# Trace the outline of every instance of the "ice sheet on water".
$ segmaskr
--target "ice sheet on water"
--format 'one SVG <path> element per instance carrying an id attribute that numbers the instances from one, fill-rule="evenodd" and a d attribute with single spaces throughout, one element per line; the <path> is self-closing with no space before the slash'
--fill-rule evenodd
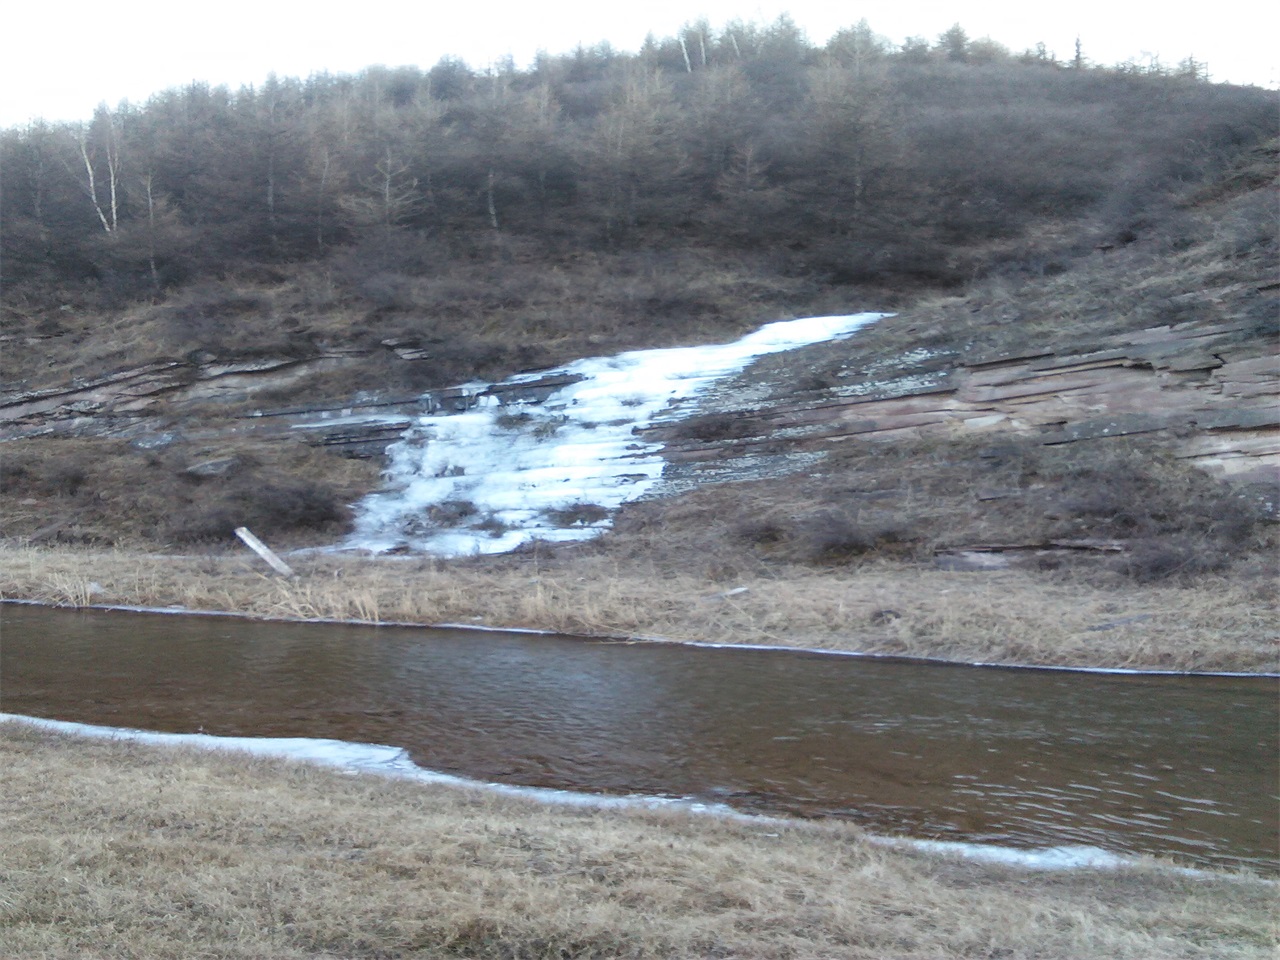
<path id="1" fill-rule="evenodd" d="M 480 789 L 557 804 L 603 808 L 651 808 L 672 806 L 698 813 L 705 813 L 763 823 L 774 822 L 773 818 L 742 814 L 725 805 L 692 799 L 643 795 L 600 795 L 567 790 L 488 783 L 423 768 L 414 763 L 403 749 L 385 745 L 356 743 L 329 739 L 225 737 L 202 734 L 165 733 L 54 720 L 0 712 L 0 722 L 23 723 L 65 735 L 112 739 L 162 746 L 228 750 L 328 766 L 356 774 L 374 774 L 449 786 Z M 934 854 L 960 856 L 982 861 L 1042 870 L 1111 869 L 1128 865 L 1129 859 L 1096 847 L 1072 846 L 1026 849 L 951 841 L 938 841 L 868 835 L 867 841 L 893 847 L 911 848 Z M 1193 875 L 1195 870 L 1180 870 Z"/>
<path id="2" fill-rule="evenodd" d="M 608 526 L 610 513 L 622 504 L 643 495 L 659 479 L 664 465 L 658 444 L 642 442 L 635 431 L 673 414 L 673 406 L 698 396 L 711 382 L 737 372 L 756 357 L 848 335 L 886 315 L 866 313 L 776 322 L 729 344 L 637 351 L 576 361 L 556 370 L 516 376 L 505 383 L 520 384 L 560 375 L 578 378 L 539 403 L 501 403 L 481 385 L 472 385 L 477 404 L 464 414 L 422 416 L 388 452 L 390 488 L 358 503 L 356 529 L 344 546 L 377 551 L 404 548 L 445 556 L 506 552 L 531 540 L 564 541 L 590 538 Z"/>
<path id="3" fill-rule="evenodd" d="M 907 847 L 933 854 L 959 856 L 983 862 L 1043 870 L 1114 869 L 1125 866 L 1132 861 L 1122 856 L 1094 846 L 1069 845 L 1041 848 L 1017 848 L 986 844 L 901 838 L 872 838 L 872 842 L 893 846 Z"/>
<path id="4" fill-rule="evenodd" d="M 413 762 L 406 751 L 398 747 L 327 739 L 213 736 L 201 733 L 189 734 L 167 733 L 54 720 L 0 712 L 0 722 L 22 723 L 65 735 L 116 740 L 160 746 L 222 750 L 290 760 L 334 768 L 353 774 L 373 774 L 413 780 L 418 782 L 484 790 L 565 805 L 597 807 L 660 807 L 675 806 L 695 812 L 734 814 L 731 809 L 720 804 L 702 802 L 695 799 L 641 795 L 606 795 L 537 787 L 490 783 L 423 768 Z"/>

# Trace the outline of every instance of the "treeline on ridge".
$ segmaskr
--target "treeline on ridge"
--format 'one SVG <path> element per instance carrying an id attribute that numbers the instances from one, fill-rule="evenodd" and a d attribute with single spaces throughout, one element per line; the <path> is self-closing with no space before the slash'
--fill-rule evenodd
<path id="1" fill-rule="evenodd" d="M 111 310 L 139 300 L 159 301 L 180 285 L 323 260 L 346 293 L 394 310 L 397 277 L 429 275 L 457 262 L 568 262 L 585 250 L 608 254 L 686 246 L 768 258 L 776 272 L 829 284 L 907 288 L 956 285 L 1010 254 L 1038 223 L 1091 220 L 1114 243 L 1142 230 L 1142 217 L 1183 185 L 1202 182 L 1242 149 L 1275 134 L 1276 96 L 1266 90 L 1208 84 L 1194 62 L 1179 71 L 1091 66 L 1081 56 L 1061 63 L 1041 50 L 1018 56 L 954 27 L 932 44 L 918 39 L 893 47 L 861 23 L 816 47 L 785 17 L 768 26 L 734 24 L 716 33 L 703 23 L 628 55 L 602 46 L 479 72 L 448 58 L 429 69 L 373 67 L 357 75 L 276 79 L 236 91 L 196 84 L 159 93 L 143 105 L 102 106 L 85 124 L 33 124 L 1 133 L 0 253 L 9 304 L 36 308 L 58 302 Z M 1027 252 L 1029 269 L 1047 268 Z"/>

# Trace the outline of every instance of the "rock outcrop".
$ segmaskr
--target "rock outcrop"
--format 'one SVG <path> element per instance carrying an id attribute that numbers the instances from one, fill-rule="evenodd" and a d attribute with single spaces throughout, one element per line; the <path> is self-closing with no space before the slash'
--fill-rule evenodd
<path id="1" fill-rule="evenodd" d="M 1255 323 L 1240 322 L 1209 326 L 1193 323 L 1149 328 L 1107 338 L 1084 349 L 1066 346 L 1023 355 L 965 357 L 914 351 L 872 371 L 859 364 L 856 341 L 827 347 L 846 353 L 833 383 L 802 399 L 789 398 L 744 377 L 704 400 L 694 418 L 654 428 L 648 437 L 666 442 L 670 481 L 677 485 L 788 472 L 800 460 L 812 460 L 835 443 L 916 436 L 1015 433 L 1052 445 L 1149 433 L 1166 438 L 1181 457 L 1220 475 L 1272 483 L 1280 479 L 1280 362 L 1275 338 L 1260 334 Z"/>
<path id="2" fill-rule="evenodd" d="M 803 370 L 782 363 L 765 374 L 749 372 L 720 385 L 694 405 L 673 411 L 665 423 L 647 430 L 645 440 L 665 443 L 668 463 L 663 490 L 676 491 L 701 483 L 781 475 L 816 464 L 835 443 L 917 436 L 1017 433 L 1051 445 L 1151 433 L 1167 439 L 1182 457 L 1215 473 L 1245 480 L 1275 482 L 1280 478 L 1280 364 L 1275 337 L 1252 322 L 1214 324 L 1188 323 L 1137 330 L 1078 346 L 1066 345 L 1018 355 L 979 355 L 915 350 L 869 365 L 859 358 L 857 337 L 820 348 L 839 359 L 830 383 L 802 390 Z M 355 457 L 377 457 L 421 414 L 466 410 L 490 396 L 500 403 L 537 403 L 574 378 L 559 374 L 488 386 L 457 387 L 410 397 L 365 393 L 333 403 L 274 409 L 243 409 L 260 393 L 344 364 L 347 358 L 339 353 L 307 359 L 262 358 L 230 363 L 211 358 L 153 363 L 85 382 L 0 397 L 0 439 L 47 435 L 118 436 L 146 445 L 161 442 L 179 423 L 184 437 L 289 437 Z M 215 422 L 198 418 L 184 423 L 184 412 L 220 408 L 231 408 Z"/>

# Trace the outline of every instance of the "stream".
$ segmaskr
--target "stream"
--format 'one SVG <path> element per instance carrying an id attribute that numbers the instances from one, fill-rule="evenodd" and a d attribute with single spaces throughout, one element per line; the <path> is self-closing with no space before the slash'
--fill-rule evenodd
<path id="1" fill-rule="evenodd" d="M 116 727 L 225 736 L 321 738 L 401 747 L 421 767 L 488 782 L 610 794 L 693 798 L 744 812 L 853 821 L 878 834 L 1027 848 L 1085 845 L 1113 852 L 1171 854 L 1186 863 L 1280 871 L 1278 809 L 1280 702 L 1275 678 L 1162 676 L 967 667 L 771 650 L 716 649 L 471 630 L 261 622 L 233 618 L 74 610 L 0 605 L 0 709 L 13 714 Z"/>

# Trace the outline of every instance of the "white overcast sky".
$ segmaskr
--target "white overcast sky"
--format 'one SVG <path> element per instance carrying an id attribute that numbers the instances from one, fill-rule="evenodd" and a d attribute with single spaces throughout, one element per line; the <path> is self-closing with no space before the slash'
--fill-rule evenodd
<path id="1" fill-rule="evenodd" d="M 1043 42 L 1062 59 L 1071 57 L 1077 35 L 1089 60 L 1109 64 L 1129 60 L 1145 63 L 1154 55 L 1170 66 L 1189 55 L 1208 64 L 1212 79 L 1276 87 L 1280 14 L 1263 12 L 1269 4 L 1164 2 L 1120 0 L 1059 0 L 1045 4 L 1020 0 L 902 0 L 882 7 L 823 0 L 760 2 L 748 0 L 548 0 L 538 3 L 503 0 L 377 0 L 369 4 L 240 0 L 186 3 L 169 0 L 67 0 L 45 3 L 16 0 L 3 15 L 7 42 L 0 60 L 0 127 L 21 124 L 36 116 L 55 121 L 87 119 L 97 103 L 144 102 L 152 93 L 197 81 L 238 86 L 259 83 L 270 73 L 301 78 L 317 72 L 354 72 L 372 64 L 429 66 L 449 54 L 481 69 L 509 53 L 524 68 L 539 49 L 555 54 L 607 40 L 618 50 L 636 51 L 649 31 L 660 37 L 673 35 L 681 25 L 705 17 L 717 29 L 734 19 L 767 23 L 786 11 L 816 45 L 865 16 L 874 30 L 897 44 L 910 35 L 931 39 L 958 21 L 972 38 L 988 36 L 1017 52 Z"/>

